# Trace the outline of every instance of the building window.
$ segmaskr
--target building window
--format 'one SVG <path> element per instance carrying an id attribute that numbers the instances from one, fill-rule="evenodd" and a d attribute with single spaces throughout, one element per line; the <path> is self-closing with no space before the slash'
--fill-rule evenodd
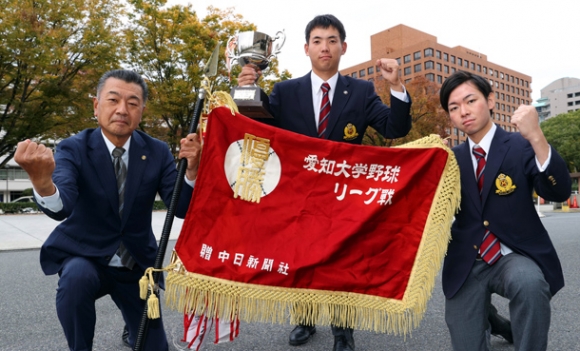
<path id="1" fill-rule="evenodd" d="M 506 77 L 506 81 L 509 81 L 510 77 L 509 74 L 506 74 L 505 77 Z"/>
<path id="2" fill-rule="evenodd" d="M 368 67 L 367 70 L 368 74 L 371 75 L 374 73 L 374 66 L 370 66 L 372 67 Z"/>
<path id="3" fill-rule="evenodd" d="M 471 64 L 471 70 L 475 70 L 475 65 L 472 61 Z"/>
<path id="4" fill-rule="evenodd" d="M 568 95 L 567 93 L 567 98 L 572 98 L 573 97 L 573 93 L 569 93 Z"/>
<path id="5" fill-rule="evenodd" d="M 411 67 L 405 67 L 404 70 L 404 75 L 406 76 L 411 74 L 412 73 L 411 71 Z"/>
<path id="6" fill-rule="evenodd" d="M 414 60 L 418 60 L 421 59 L 421 53 L 422 52 L 418 51 L 414 53 L 413 56 Z"/>
<path id="7" fill-rule="evenodd" d="M 453 132 L 455 133 L 453 134 L 457 136 L 458 134 L 458 129 L 456 128 L 455 127 Z"/>
<path id="8" fill-rule="evenodd" d="M 406 79 L 405 82 L 406 85 L 410 83 L 412 79 Z"/>
<path id="9" fill-rule="evenodd" d="M 441 75 L 437 75 L 437 82 L 438 84 L 442 84 L 443 79 Z"/>
<path id="10" fill-rule="evenodd" d="M 432 57 L 433 55 L 433 49 L 431 48 L 426 48 L 424 51 L 424 56 L 427 57 Z"/>
<path id="11" fill-rule="evenodd" d="M 494 83 L 493 80 L 490 79 L 489 82 L 492 87 L 493 87 Z"/>
<path id="12" fill-rule="evenodd" d="M 576 92 L 575 94 L 575 98 L 576 97 L 580 96 L 580 92 Z"/>
<path id="13" fill-rule="evenodd" d="M 489 74 L 492 76 L 493 76 L 493 72 L 494 74 L 493 69 L 490 68 L 489 70 Z"/>
<path id="14" fill-rule="evenodd" d="M 401 58 L 399 57 L 400 58 L 396 58 L 397 63 L 400 65 L 401 65 Z"/>
<path id="15" fill-rule="evenodd" d="M 418 64 L 414 65 L 414 72 L 416 73 L 421 71 L 421 64 Z"/>
<path id="16" fill-rule="evenodd" d="M 457 58 L 457 63 L 459 67 L 460 65 L 460 68 L 463 64 L 462 59 L 461 58 Z"/>
<path id="17" fill-rule="evenodd" d="M 441 72 L 442 70 L 442 65 L 439 63 L 436 64 L 437 70 L 437 71 Z"/>
<path id="18" fill-rule="evenodd" d="M 573 106 L 574 103 L 571 101 L 566 104 L 569 106 Z"/>
<path id="19" fill-rule="evenodd" d="M 409 63 L 411 60 L 411 55 L 409 54 L 410 55 L 405 55 L 404 58 L 404 63 Z"/>
<path id="20" fill-rule="evenodd" d="M 449 72 L 449 66 L 445 65 L 444 68 L 444 73 L 448 74 Z"/>
<path id="21" fill-rule="evenodd" d="M 361 78 L 365 76 L 366 74 L 365 69 L 361 69 L 360 71 L 359 69 L 359 75 Z"/>
<path id="22" fill-rule="evenodd" d="M 374 77 L 373 79 L 372 77 L 367 80 L 370 82 L 374 82 Z"/>
<path id="23" fill-rule="evenodd" d="M 434 62 L 432 61 L 426 61 L 425 64 L 425 68 L 426 70 L 431 69 L 435 68 L 434 67 Z"/>
<path id="24" fill-rule="evenodd" d="M 441 59 L 441 51 L 437 50 L 436 53 L 436 57 L 437 59 Z"/>
<path id="25" fill-rule="evenodd" d="M 464 66 L 465 68 L 469 68 L 469 61 L 465 60 L 464 62 Z"/>
<path id="26" fill-rule="evenodd" d="M 520 83 L 519 77 L 518 79 L 516 76 L 516 85 L 519 85 Z"/>
<path id="27" fill-rule="evenodd" d="M 449 57 L 447 56 L 450 56 L 446 53 L 443 53 L 443 60 L 447 62 L 449 61 Z"/>
<path id="28" fill-rule="evenodd" d="M 483 73 L 486 74 L 487 74 L 487 67 L 484 66 L 483 69 Z"/>
<path id="29" fill-rule="evenodd" d="M 580 100 L 576 100 L 578 101 L 575 101 L 575 105 L 580 105 Z"/>
<path id="30" fill-rule="evenodd" d="M 456 63 L 455 58 L 455 56 L 451 55 L 451 63 L 454 64 Z"/>
<path id="31" fill-rule="evenodd" d="M 481 72 L 481 68 L 482 68 L 480 64 L 477 64 L 477 71 L 480 72 Z"/>
<path id="32" fill-rule="evenodd" d="M 504 83 L 501 83 L 501 89 L 504 90 Z"/>
<path id="33" fill-rule="evenodd" d="M 351 72 L 351 77 L 356 78 L 357 78 L 357 72 L 353 72 L 352 74 Z"/>
<path id="34" fill-rule="evenodd" d="M 433 82 L 434 80 L 434 74 L 430 73 L 428 74 L 426 74 L 426 78 L 431 81 Z"/>
<path id="35" fill-rule="evenodd" d="M 504 72 L 500 73 L 501 79 L 504 79 L 504 73 L 502 73 Z"/>
<path id="36" fill-rule="evenodd" d="M 453 68 L 452 66 L 451 71 L 452 74 L 456 72 L 456 68 L 454 66 Z"/>

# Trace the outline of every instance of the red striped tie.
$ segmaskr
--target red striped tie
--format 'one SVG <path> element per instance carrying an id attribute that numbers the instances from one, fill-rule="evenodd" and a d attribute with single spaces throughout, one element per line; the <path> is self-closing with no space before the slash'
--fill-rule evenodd
<path id="1" fill-rule="evenodd" d="M 329 97 L 329 92 L 330 88 L 329 84 L 325 82 L 321 87 L 323 93 L 320 110 L 318 128 L 318 136 L 321 138 L 326 138 L 325 133 L 331 108 Z"/>
<path id="2" fill-rule="evenodd" d="M 479 250 L 480 255 L 485 262 L 491 265 L 498 261 L 501 256 L 501 248 L 499 240 L 495 235 L 488 230 L 486 230 L 484 237 Z M 477 145 L 475 145 L 472 150 L 473 153 L 476 158 L 477 162 L 476 176 L 479 192 L 481 196 L 484 180 L 484 172 L 486 164 L 485 151 Z"/>

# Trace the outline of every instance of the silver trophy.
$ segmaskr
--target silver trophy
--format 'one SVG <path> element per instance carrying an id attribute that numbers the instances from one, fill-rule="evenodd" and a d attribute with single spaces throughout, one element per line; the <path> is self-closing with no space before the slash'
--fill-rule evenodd
<path id="1" fill-rule="evenodd" d="M 242 67 L 248 64 L 254 64 L 261 70 L 267 69 L 272 59 L 278 55 L 285 42 L 285 33 L 282 31 L 277 32 L 274 38 L 260 32 L 248 31 L 238 33 L 229 39 L 226 48 L 226 54 L 228 70 L 232 71 L 230 66 L 236 63 Z M 268 99 L 265 93 L 258 87 L 254 85 L 252 86 L 235 87 L 231 89 L 231 94 L 241 113 L 249 117 L 256 118 L 272 118 L 266 107 L 268 103 Z"/>

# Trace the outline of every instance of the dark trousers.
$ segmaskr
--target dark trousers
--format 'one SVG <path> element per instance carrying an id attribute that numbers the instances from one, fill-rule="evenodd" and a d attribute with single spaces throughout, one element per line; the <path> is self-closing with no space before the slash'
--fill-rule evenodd
<path id="1" fill-rule="evenodd" d="M 121 312 L 130 334 L 129 341 L 134 347 L 145 303 L 139 296 L 139 280 L 144 272 L 137 267 L 132 270 L 99 265 L 88 259 L 81 257 L 70 257 L 65 262 L 59 274 L 59 280 L 56 297 L 56 305 L 57 313 L 70 349 L 74 351 L 85 351 L 92 350 L 96 316 L 95 304 L 96 300 L 106 295 L 110 296 Z M 161 318 L 149 321 L 146 339 L 143 344 L 143 350 L 154 351 L 160 351 L 169 350 Z M 121 334 L 123 329 L 119 328 L 119 349 L 122 349 Z"/>

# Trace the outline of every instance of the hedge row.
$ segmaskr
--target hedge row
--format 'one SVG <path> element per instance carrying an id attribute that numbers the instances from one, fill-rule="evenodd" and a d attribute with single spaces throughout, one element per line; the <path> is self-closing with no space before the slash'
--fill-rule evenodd
<path id="1" fill-rule="evenodd" d="M 27 208 L 31 208 L 36 211 L 39 210 L 36 203 L 0 203 L 0 209 L 4 213 L 19 213 L 22 209 Z M 153 208 L 153 210 L 165 210 L 167 209 L 165 205 L 162 201 L 155 201 Z"/>

